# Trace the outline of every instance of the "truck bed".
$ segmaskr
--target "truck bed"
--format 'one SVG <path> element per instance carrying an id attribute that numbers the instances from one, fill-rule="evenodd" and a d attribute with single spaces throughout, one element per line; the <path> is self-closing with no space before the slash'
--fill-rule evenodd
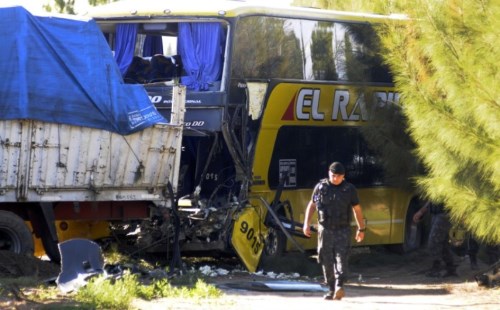
<path id="1" fill-rule="evenodd" d="M 158 124 L 127 136 L 123 136 L 109 131 L 83 127 L 27 120 L 2 120 L 0 124 L 0 202 L 25 201 L 29 202 L 50 201 L 86 201 L 151 200 L 162 199 L 162 194 L 168 181 L 175 187 L 178 175 L 176 166 L 180 156 L 180 148 L 182 136 L 182 125 L 178 123 Z"/>
<path id="2" fill-rule="evenodd" d="M 0 81 L 0 202 L 115 201 L 153 200 L 162 199 L 167 184 L 171 182 L 174 192 L 177 183 L 184 115 L 185 91 L 183 100 L 173 99 L 172 118 L 169 123 L 155 108 L 143 86 L 125 84 L 113 54 L 96 23 L 92 19 L 72 16 L 41 16 L 33 15 L 22 7 L 0 7 L 0 31 L 5 39 L 0 47 L 0 70 L 7 78 Z"/>

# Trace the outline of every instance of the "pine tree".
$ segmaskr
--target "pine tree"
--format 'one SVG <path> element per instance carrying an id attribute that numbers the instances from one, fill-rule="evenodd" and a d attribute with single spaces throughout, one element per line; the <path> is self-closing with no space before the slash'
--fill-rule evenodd
<path id="1" fill-rule="evenodd" d="M 474 0 L 421 1 L 404 8 L 412 20 L 402 25 L 392 24 L 382 35 L 384 44 L 387 49 L 386 56 L 396 76 L 396 85 L 402 96 L 404 111 L 408 119 L 408 130 L 417 145 L 418 154 L 427 169 L 427 173 L 418 179 L 418 183 L 430 199 L 444 202 L 455 221 L 463 223 L 477 238 L 500 244 L 500 91 L 498 87 L 499 73 L 500 6 L 498 2 Z"/>
<path id="2" fill-rule="evenodd" d="M 72 14 L 76 14 L 74 10 L 75 0 L 53 0 L 46 2 L 43 6 L 43 7 L 47 12 L 51 12 L 53 11 L 59 13 Z"/>
<path id="3" fill-rule="evenodd" d="M 416 179 L 424 194 L 430 199 L 444 202 L 449 210 L 454 221 L 462 223 L 477 237 L 488 242 L 500 244 L 500 89 L 498 85 L 500 60 L 500 2 L 484 0 L 445 0 L 441 1 L 421 0 L 414 1 L 400 0 L 351 1 L 325 0 L 296 0 L 293 4 L 315 6 L 323 8 L 381 13 L 404 13 L 410 18 L 407 22 L 387 25 L 380 33 L 385 51 L 383 55 L 394 73 L 396 86 L 402 97 L 403 111 L 407 120 L 406 127 L 416 146 L 417 153 L 427 171 Z"/>

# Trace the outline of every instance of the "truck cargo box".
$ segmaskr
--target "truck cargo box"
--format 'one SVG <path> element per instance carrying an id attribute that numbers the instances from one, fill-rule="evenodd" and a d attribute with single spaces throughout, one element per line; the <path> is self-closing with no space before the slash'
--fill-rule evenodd
<path id="1" fill-rule="evenodd" d="M 184 104 L 176 100 L 172 120 L 166 120 L 151 102 L 143 86 L 125 84 L 112 52 L 99 28 L 92 19 L 65 15 L 35 16 L 22 7 L 0 7 L 0 31 L 3 43 L 0 47 L 0 70 L 4 77 L 0 82 L 0 202 L 113 201 L 155 200 L 164 199 L 165 186 L 170 182 L 175 191 L 177 181 L 181 147 Z"/>
<path id="2" fill-rule="evenodd" d="M 182 135 L 182 125 L 158 124 L 130 135 L 124 136 L 104 130 L 75 126 L 27 120 L 1 120 L 0 125 L 0 202 L 29 201 L 105 201 L 128 200 L 157 200 L 162 198 L 162 192 L 169 181 L 175 187 L 178 175 L 177 171 Z"/>

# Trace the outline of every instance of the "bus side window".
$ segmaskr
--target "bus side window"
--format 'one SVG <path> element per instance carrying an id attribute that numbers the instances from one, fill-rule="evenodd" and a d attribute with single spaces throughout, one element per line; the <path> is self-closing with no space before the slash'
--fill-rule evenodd
<path id="1" fill-rule="evenodd" d="M 154 55 L 151 59 L 151 72 L 149 78 L 149 82 L 152 83 L 160 81 L 169 81 L 181 77 L 183 70 L 182 61 L 179 55 L 168 56 L 162 55 Z"/>
<path id="2" fill-rule="evenodd" d="M 124 78 L 125 83 L 135 84 L 138 83 L 143 84 L 147 83 L 150 78 L 151 73 L 152 69 L 151 62 L 147 59 L 138 56 L 134 56 L 130 65 L 125 73 Z"/>

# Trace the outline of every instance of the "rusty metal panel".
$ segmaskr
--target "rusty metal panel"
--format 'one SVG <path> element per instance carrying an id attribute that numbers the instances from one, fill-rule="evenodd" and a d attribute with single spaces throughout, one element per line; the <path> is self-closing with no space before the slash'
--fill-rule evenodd
<path id="1" fill-rule="evenodd" d="M 177 172 L 174 168 L 176 157 L 180 155 L 180 144 L 182 136 L 182 128 L 178 125 L 156 125 L 139 132 L 125 136 L 102 130 L 83 127 L 33 121 L 0 121 L 0 201 L 67 201 L 142 200 L 160 199 L 167 182 L 176 182 Z"/>
<path id="2" fill-rule="evenodd" d="M 7 199 L 10 201 L 15 200 L 15 191 L 17 186 L 19 166 L 19 161 L 21 157 L 22 123 L 18 121 L 1 121 L 0 126 L 0 197 L 6 195 L 13 196 Z"/>
<path id="3" fill-rule="evenodd" d="M 185 94 L 186 90 L 184 86 L 174 86 L 173 103 L 170 124 L 158 124 L 135 133 L 124 136 L 109 131 L 77 126 L 28 120 L 0 120 L 0 202 L 79 201 L 137 201 L 142 200 L 162 202 L 166 197 L 166 185 L 170 183 L 175 194 L 177 188 L 181 151 L 185 106 Z"/>

